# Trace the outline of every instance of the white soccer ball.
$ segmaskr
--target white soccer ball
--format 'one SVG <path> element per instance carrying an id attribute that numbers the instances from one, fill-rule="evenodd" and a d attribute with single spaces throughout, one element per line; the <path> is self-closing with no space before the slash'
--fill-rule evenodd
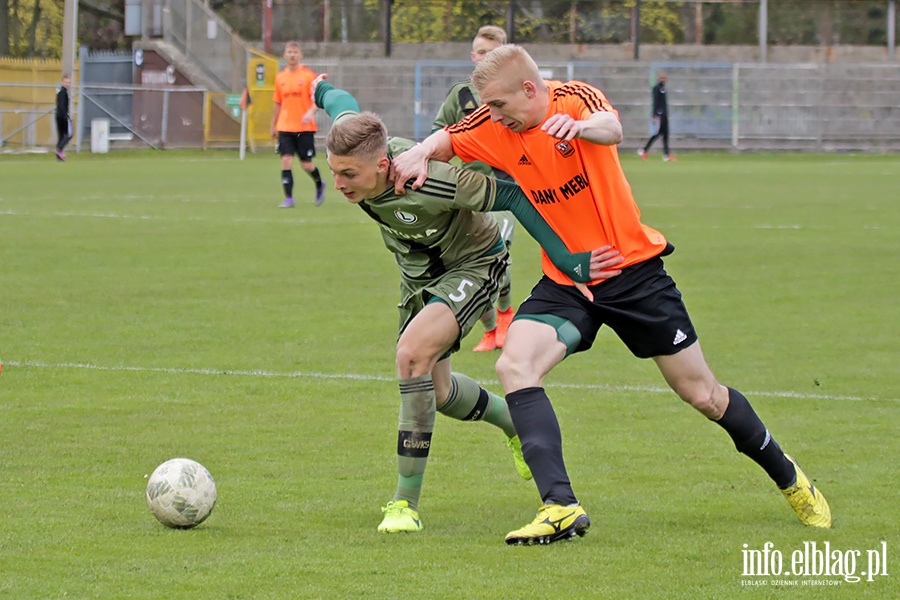
<path id="1" fill-rule="evenodd" d="M 207 469 L 197 462 L 186 458 L 174 458 L 163 463 L 156 468 L 149 478 L 146 490 L 146 499 L 151 512 L 166 527 L 185 529 L 195 527 L 204 521 L 211 513 L 215 505 L 217 496 L 215 481 Z"/>

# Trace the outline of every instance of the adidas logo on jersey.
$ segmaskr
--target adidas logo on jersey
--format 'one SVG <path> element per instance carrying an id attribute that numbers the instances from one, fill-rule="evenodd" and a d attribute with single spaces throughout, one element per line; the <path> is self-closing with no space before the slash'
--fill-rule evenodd
<path id="1" fill-rule="evenodd" d="M 574 273 L 578 276 L 581 277 L 582 275 L 582 267 L 579 263 L 574 269 Z"/>
<path id="2" fill-rule="evenodd" d="M 678 329 L 675 336 L 673 341 L 673 345 L 677 345 L 681 343 L 687 339 L 687 337 L 685 333 L 684 333 L 679 329 Z"/>
<path id="3" fill-rule="evenodd" d="M 531 166 L 532 164 L 529 160 L 526 155 L 523 154 L 519 160 L 518 163 L 520 165 L 524 165 Z"/>

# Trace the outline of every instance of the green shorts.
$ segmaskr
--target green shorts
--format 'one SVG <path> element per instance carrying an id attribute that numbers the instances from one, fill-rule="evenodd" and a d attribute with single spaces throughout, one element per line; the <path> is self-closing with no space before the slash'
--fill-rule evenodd
<path id="1" fill-rule="evenodd" d="M 414 281 L 401 277 L 401 300 L 398 306 L 399 312 L 399 333 L 403 332 L 413 318 L 428 304 L 435 301 L 442 302 L 450 307 L 460 327 L 460 335 L 450 352 L 459 350 L 459 341 L 469 333 L 482 314 L 493 306 L 497 299 L 509 258 L 508 253 L 504 246 L 499 252 L 471 260 L 460 266 L 449 270 L 437 278 L 426 282 Z"/>

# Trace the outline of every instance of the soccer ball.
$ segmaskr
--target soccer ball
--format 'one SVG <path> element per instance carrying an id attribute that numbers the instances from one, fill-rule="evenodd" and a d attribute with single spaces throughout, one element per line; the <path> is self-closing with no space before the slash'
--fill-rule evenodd
<path id="1" fill-rule="evenodd" d="M 163 463 L 156 468 L 149 478 L 146 490 L 146 498 L 150 510 L 157 520 L 167 527 L 185 529 L 195 527 L 204 521 L 211 513 L 215 505 L 217 496 L 215 481 L 207 469 L 197 462 L 186 458 L 174 458 Z"/>

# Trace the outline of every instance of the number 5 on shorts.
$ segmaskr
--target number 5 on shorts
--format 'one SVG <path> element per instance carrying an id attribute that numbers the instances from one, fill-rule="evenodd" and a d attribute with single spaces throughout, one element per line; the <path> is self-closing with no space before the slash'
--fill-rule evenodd
<path id="1" fill-rule="evenodd" d="M 451 300 L 455 302 L 460 302 L 462 301 L 467 297 L 465 289 L 468 286 L 474 286 L 474 283 L 464 278 L 463 278 L 458 288 L 458 294 L 449 294 L 448 297 Z"/>

